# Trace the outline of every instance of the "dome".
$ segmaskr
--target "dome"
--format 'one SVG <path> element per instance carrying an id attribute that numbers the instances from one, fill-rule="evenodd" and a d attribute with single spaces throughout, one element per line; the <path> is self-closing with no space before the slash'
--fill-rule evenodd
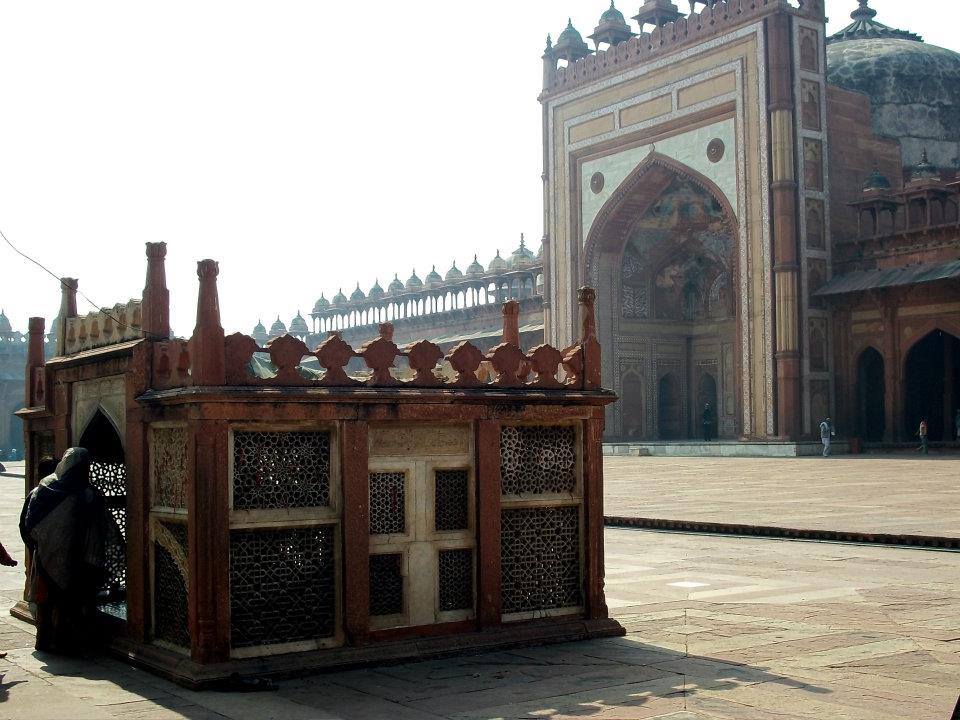
<path id="1" fill-rule="evenodd" d="M 251 336 L 258 344 L 262 345 L 267 339 L 267 333 L 265 327 L 259 319 L 257 324 L 253 330 Z"/>
<path id="2" fill-rule="evenodd" d="M 423 283 L 417 275 L 415 269 L 414 269 L 411 276 L 408 279 L 404 287 L 408 290 L 419 290 L 423 288 Z"/>
<path id="3" fill-rule="evenodd" d="M 442 284 L 444 279 L 436 272 L 435 266 L 433 266 L 431 272 L 427 274 L 425 279 L 425 283 L 427 287 L 432 288 Z"/>
<path id="4" fill-rule="evenodd" d="M 12 334 L 13 330 L 11 324 L 4 311 L 0 309 L 0 334 Z"/>
<path id="5" fill-rule="evenodd" d="M 880 192 L 889 191 L 891 187 L 890 181 L 876 168 L 864 184 L 862 188 L 864 192 L 869 192 L 873 191 Z"/>
<path id="6" fill-rule="evenodd" d="M 270 336 L 276 336 L 286 334 L 287 328 L 278 316 L 276 321 L 272 325 L 270 329 Z"/>
<path id="7" fill-rule="evenodd" d="M 488 272 L 501 272 L 507 269 L 507 263 L 500 255 L 499 250 L 498 250 L 494 259 L 492 259 L 488 266 Z"/>
<path id="8" fill-rule="evenodd" d="M 350 299 L 352 301 L 361 301 L 366 299 L 366 294 L 360 289 L 359 282 L 354 290 L 351 294 Z"/>
<path id="9" fill-rule="evenodd" d="M 404 285 L 399 279 L 397 274 L 395 274 L 394 280 L 389 284 L 388 289 L 389 294 L 398 294 L 404 292 Z"/>
<path id="10" fill-rule="evenodd" d="M 330 302 L 323 295 L 319 298 L 316 303 L 313 310 L 314 313 L 321 313 L 327 310 L 330 306 Z"/>
<path id="11" fill-rule="evenodd" d="M 342 287 L 334 297 L 332 301 L 332 305 L 335 306 L 346 304 L 347 300 L 346 296 L 342 292 Z"/>
<path id="12" fill-rule="evenodd" d="M 588 56 L 591 52 L 580 34 L 572 24 L 572 20 L 568 19 L 568 25 L 560 35 L 552 49 L 553 56 L 570 62 L 574 62 L 579 59 Z"/>
<path id="13" fill-rule="evenodd" d="M 941 180 L 941 176 L 936 167 L 929 160 L 926 148 L 924 148 L 919 163 L 912 168 L 910 181 L 912 184 L 933 182 L 938 184 Z"/>
<path id="14" fill-rule="evenodd" d="M 954 166 L 960 132 L 960 53 L 925 43 L 910 32 L 890 28 L 873 20 L 876 12 L 867 6 L 866 0 L 861 0 L 861 6 L 852 15 L 854 23 L 830 38 L 827 48 L 827 82 L 842 88 L 867 94 L 871 101 L 873 129 L 876 134 L 899 139 L 905 164 L 920 156 L 924 147 L 928 149 L 931 163 L 939 168 Z"/>
<path id="15" fill-rule="evenodd" d="M 368 297 L 372 299 L 377 299 L 383 297 L 384 293 L 383 288 L 379 284 L 378 280 L 375 280 L 375 284 L 371 288 L 368 293 Z"/>
<path id="16" fill-rule="evenodd" d="M 445 276 L 445 281 L 450 282 L 455 282 L 461 280 L 463 277 L 463 273 L 457 268 L 455 260 L 452 266 L 447 272 Z"/>
<path id="17" fill-rule="evenodd" d="M 525 240 L 523 235 L 521 235 L 520 245 L 512 254 L 509 264 L 512 269 L 519 269 L 534 264 L 535 258 L 534 254 L 525 245 Z"/>
<path id="18" fill-rule="evenodd" d="M 627 25 L 624 15 L 620 11 L 616 9 L 614 0 L 611 0 L 610 7 L 601 15 L 600 24 L 607 23 L 612 23 L 621 24 L 625 26 Z"/>
<path id="19" fill-rule="evenodd" d="M 291 322 L 290 327 L 290 332 L 294 334 L 301 335 L 309 334 L 309 327 L 299 311 L 296 316 Z"/>
<path id="20" fill-rule="evenodd" d="M 483 275 L 485 271 L 483 265 L 478 262 L 477 255 L 474 255 L 474 258 L 472 262 L 468 267 L 466 273 L 467 276 L 472 277 Z"/>

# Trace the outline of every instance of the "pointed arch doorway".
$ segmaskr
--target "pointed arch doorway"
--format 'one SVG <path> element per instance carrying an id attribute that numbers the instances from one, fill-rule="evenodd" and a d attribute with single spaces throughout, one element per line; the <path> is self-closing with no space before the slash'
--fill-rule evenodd
<path id="1" fill-rule="evenodd" d="M 740 338 L 738 278 L 738 230 L 735 214 L 720 189 L 693 169 L 653 152 L 639 165 L 604 205 L 593 224 L 582 254 L 582 277 L 598 291 L 598 333 L 603 349 L 604 383 L 619 393 L 633 389 L 636 376 L 617 375 L 623 362 L 640 367 L 648 381 L 642 389 L 656 413 L 649 413 L 639 428 L 638 439 L 700 439 L 704 399 L 700 389 L 708 390 L 717 419 L 715 430 L 720 439 L 739 437 Z M 610 418 L 609 434 L 630 439 L 637 433 L 635 419 L 622 410 Z M 702 385 L 701 367 L 716 368 L 710 376 L 714 386 Z"/>

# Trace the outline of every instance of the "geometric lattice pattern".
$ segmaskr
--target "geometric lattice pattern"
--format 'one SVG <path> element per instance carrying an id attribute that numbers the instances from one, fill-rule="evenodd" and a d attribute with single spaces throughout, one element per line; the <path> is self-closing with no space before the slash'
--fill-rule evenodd
<path id="1" fill-rule="evenodd" d="M 501 576 L 502 610 L 504 614 L 577 606 L 581 604 L 579 519 L 579 508 L 575 507 L 505 509 L 501 511 Z"/>
<path id="2" fill-rule="evenodd" d="M 190 639 L 188 625 L 187 578 L 183 576 L 177 563 L 169 551 L 158 542 L 154 542 L 154 637 L 181 647 L 190 648 Z M 174 535 L 173 528 L 182 528 L 184 539 L 186 529 L 184 525 L 170 524 L 166 528 Z M 181 547 L 183 556 L 188 556 L 185 542 Z"/>
<path id="3" fill-rule="evenodd" d="M 186 483 L 186 456 L 187 434 L 185 427 L 161 427 L 153 429 L 152 462 L 154 481 L 154 491 L 153 506 L 180 509 L 186 507 L 185 487 Z"/>
<path id="4" fill-rule="evenodd" d="M 233 507 L 238 510 L 279 509 L 330 506 L 330 434 L 326 432 L 258 432 L 236 431 L 234 436 Z"/>
<path id="5" fill-rule="evenodd" d="M 402 568 L 403 556 L 401 553 L 377 554 L 369 556 L 369 616 L 382 616 L 399 614 L 403 612 L 403 581 Z"/>
<path id="6" fill-rule="evenodd" d="M 439 610 L 444 612 L 448 611 L 469 609 L 473 609 L 473 550 L 469 549 L 440 550 L 438 558 L 439 600 Z"/>
<path id="7" fill-rule="evenodd" d="M 105 547 L 107 579 L 104 587 L 115 597 L 124 594 L 126 582 L 126 465 L 121 462 L 112 462 L 92 461 L 90 467 L 90 484 L 105 495 L 105 503 L 112 522 Z"/>
<path id="8" fill-rule="evenodd" d="M 376 535 L 405 533 L 405 494 L 406 472 L 391 472 L 389 473 L 369 473 L 370 510 L 370 535 Z"/>
<path id="9" fill-rule="evenodd" d="M 335 633 L 336 594 L 333 527 L 319 527 L 246 530 L 233 530 L 230 534 L 230 581 L 231 645 L 236 648 L 295 642 L 330 637 Z"/>
<path id="10" fill-rule="evenodd" d="M 469 519 L 468 515 L 469 505 L 468 491 L 469 487 L 469 470 L 435 470 L 435 531 L 447 531 L 466 530 L 469 526 Z"/>
<path id="11" fill-rule="evenodd" d="M 500 449 L 501 459 L 501 489 L 503 495 L 573 492 L 576 485 L 575 464 L 576 458 L 575 447 L 576 435 L 573 426 L 506 426 L 501 429 Z"/>

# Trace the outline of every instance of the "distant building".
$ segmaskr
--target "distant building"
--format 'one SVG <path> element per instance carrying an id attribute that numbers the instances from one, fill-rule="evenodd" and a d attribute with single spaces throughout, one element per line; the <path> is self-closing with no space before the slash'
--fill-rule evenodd
<path id="1" fill-rule="evenodd" d="M 13 415 L 18 410 L 25 407 L 25 371 L 27 359 L 27 335 L 18 331 L 14 331 L 8 317 L 0 309 L 0 459 L 7 459 L 11 450 L 15 451 L 19 458 L 23 457 L 24 448 L 22 422 Z M 49 339 L 46 345 L 48 358 L 53 355 L 53 347 Z"/>

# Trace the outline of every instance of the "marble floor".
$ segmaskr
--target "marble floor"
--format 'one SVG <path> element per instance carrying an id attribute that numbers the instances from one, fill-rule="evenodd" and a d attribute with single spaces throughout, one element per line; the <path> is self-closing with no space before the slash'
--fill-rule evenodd
<path id="1" fill-rule="evenodd" d="M 799 529 L 960 537 L 960 454 L 939 454 L 925 457 L 911 454 L 889 454 L 885 455 L 779 459 L 624 457 L 605 457 L 605 511 L 606 515 L 678 520 L 772 526 Z"/>

